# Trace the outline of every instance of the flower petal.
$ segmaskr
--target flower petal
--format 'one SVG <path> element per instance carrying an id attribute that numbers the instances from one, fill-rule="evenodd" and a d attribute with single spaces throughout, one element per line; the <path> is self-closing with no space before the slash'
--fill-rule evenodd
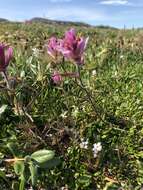
<path id="1" fill-rule="evenodd" d="M 9 63 L 13 56 L 13 51 L 12 47 L 9 47 L 5 52 L 5 66 L 7 67 Z"/>

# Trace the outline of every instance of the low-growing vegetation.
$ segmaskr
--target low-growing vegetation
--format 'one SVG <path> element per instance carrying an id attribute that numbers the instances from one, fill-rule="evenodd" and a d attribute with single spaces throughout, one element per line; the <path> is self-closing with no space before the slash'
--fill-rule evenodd
<path id="1" fill-rule="evenodd" d="M 23 23 L 1 23 L 0 32 L 0 142 L 0 189 L 26 190 L 112 190 L 141 190 L 143 183 L 143 109 L 143 30 L 120 30 L 109 28 L 97 28 L 85 26 L 69 26 L 45 24 L 31 21 Z"/>

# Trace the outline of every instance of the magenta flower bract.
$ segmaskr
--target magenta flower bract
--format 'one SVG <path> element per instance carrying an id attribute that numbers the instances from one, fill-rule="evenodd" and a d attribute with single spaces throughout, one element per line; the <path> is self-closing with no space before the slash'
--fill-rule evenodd
<path id="1" fill-rule="evenodd" d="M 79 76 L 79 74 L 75 72 L 60 73 L 58 71 L 54 71 L 54 74 L 52 75 L 52 79 L 55 84 L 59 84 L 63 81 L 63 77 L 76 78 L 80 77 Z"/>
<path id="2" fill-rule="evenodd" d="M 84 63 L 84 59 L 83 57 L 84 51 L 86 47 L 88 40 L 88 38 L 84 39 L 86 38 L 81 38 L 76 36 L 76 33 L 74 29 L 71 29 L 65 33 L 65 37 L 62 42 L 60 48 L 61 53 L 62 53 L 65 58 L 74 60 L 78 65 L 80 65 Z"/>
<path id="3" fill-rule="evenodd" d="M 9 64 L 9 63 L 13 56 L 13 49 L 10 47 L 4 44 L 0 44 L 0 72 L 4 72 Z"/>
<path id="4" fill-rule="evenodd" d="M 56 59 L 59 53 L 60 45 L 61 40 L 58 39 L 54 37 L 52 37 L 49 39 L 49 43 L 46 45 L 47 51 L 47 52 L 52 58 Z"/>
<path id="5" fill-rule="evenodd" d="M 52 79 L 55 84 L 60 84 L 62 82 L 62 78 L 61 74 L 57 71 L 54 71 L 54 74 L 52 75 Z"/>
<path id="6" fill-rule="evenodd" d="M 69 72 L 61 74 L 62 76 L 72 78 L 79 78 L 79 73 L 75 72 Z"/>

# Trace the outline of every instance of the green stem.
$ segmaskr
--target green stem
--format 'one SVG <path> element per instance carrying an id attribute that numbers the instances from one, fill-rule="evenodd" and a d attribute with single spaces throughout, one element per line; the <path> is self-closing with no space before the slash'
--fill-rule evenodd
<path id="1" fill-rule="evenodd" d="M 81 76 L 80 66 L 77 66 L 78 74 L 79 74 L 79 78 L 78 78 L 80 83 L 78 83 L 78 84 L 83 91 L 85 91 L 85 92 L 87 96 L 88 100 L 90 103 L 93 109 L 99 118 L 105 123 L 106 122 L 102 119 L 101 114 L 102 114 L 100 109 L 98 109 L 93 101 L 93 98 L 90 92 L 88 91 L 83 82 Z"/>
<path id="2" fill-rule="evenodd" d="M 1 72 L 4 79 L 6 83 L 8 89 L 10 89 L 9 81 L 7 76 L 6 71 L 3 71 Z"/>

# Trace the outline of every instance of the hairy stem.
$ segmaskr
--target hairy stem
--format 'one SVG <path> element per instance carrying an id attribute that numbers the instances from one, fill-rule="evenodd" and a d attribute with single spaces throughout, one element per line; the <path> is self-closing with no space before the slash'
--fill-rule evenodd
<path id="1" fill-rule="evenodd" d="M 8 89 L 10 89 L 9 81 L 7 76 L 6 71 L 2 71 L 1 73 L 6 83 Z"/>

